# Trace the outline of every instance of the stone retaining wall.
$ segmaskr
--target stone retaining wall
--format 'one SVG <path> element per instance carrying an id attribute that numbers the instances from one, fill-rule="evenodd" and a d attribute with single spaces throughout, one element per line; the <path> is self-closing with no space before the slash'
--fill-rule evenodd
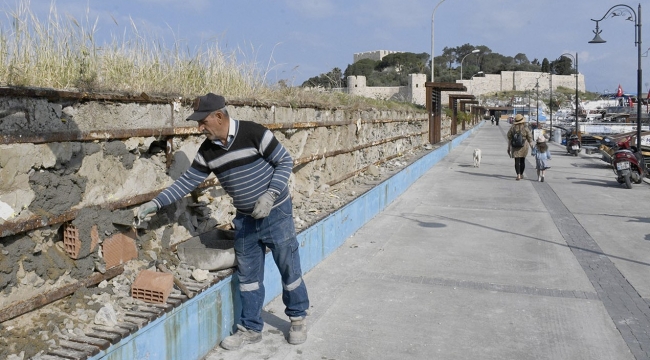
<path id="1" fill-rule="evenodd" d="M 0 289 L 6 294 L 30 273 L 53 284 L 64 273 L 78 279 L 102 268 L 101 254 L 96 251 L 83 258 L 73 260 L 65 257 L 61 247 L 61 225 L 72 222 L 79 228 L 81 241 L 90 241 L 90 226 L 98 225 L 100 242 L 122 230 L 117 224 L 131 222 L 136 206 L 149 200 L 180 176 L 190 164 L 202 140 L 195 127 L 196 123 L 183 120 L 192 111 L 186 99 L 135 97 L 70 93 L 36 89 L 20 90 L 1 88 L 0 93 L 0 278 Z M 369 167 L 399 157 L 405 152 L 421 148 L 428 140 L 428 120 L 425 112 L 299 108 L 281 104 L 269 105 L 246 101 L 229 101 L 228 106 L 231 116 L 237 119 L 256 121 L 269 127 L 291 154 L 296 165 L 290 183 L 295 206 L 300 206 L 318 189 L 322 189 L 363 172 Z M 215 179 L 208 179 L 203 186 L 185 199 L 161 211 L 149 224 L 149 236 L 156 245 L 139 243 L 141 249 L 167 248 L 217 225 L 229 224 L 235 214 L 230 199 Z M 449 127 L 446 120 L 441 138 L 449 138 Z"/>

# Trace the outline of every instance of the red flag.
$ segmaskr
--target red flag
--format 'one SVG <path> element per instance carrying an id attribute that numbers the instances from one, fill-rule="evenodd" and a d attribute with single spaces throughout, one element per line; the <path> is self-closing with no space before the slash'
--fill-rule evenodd
<path id="1" fill-rule="evenodd" d="M 623 95 L 623 91 L 621 86 L 619 83 L 618 88 L 616 95 L 617 97 L 621 97 Z"/>
<path id="2" fill-rule="evenodd" d="M 650 99 L 650 89 L 649 89 L 647 97 L 647 99 Z"/>
<path id="3" fill-rule="evenodd" d="M 633 106 L 633 101 L 631 97 L 628 97 L 628 99 L 629 107 L 633 107 L 634 105 Z"/>

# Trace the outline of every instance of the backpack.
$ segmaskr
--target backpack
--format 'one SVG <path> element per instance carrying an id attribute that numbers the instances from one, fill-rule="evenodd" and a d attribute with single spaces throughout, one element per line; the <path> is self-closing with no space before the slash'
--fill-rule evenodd
<path id="1" fill-rule="evenodd" d="M 514 131 L 511 140 L 511 147 L 514 148 L 520 148 L 524 146 L 524 141 L 523 136 L 520 131 Z"/>

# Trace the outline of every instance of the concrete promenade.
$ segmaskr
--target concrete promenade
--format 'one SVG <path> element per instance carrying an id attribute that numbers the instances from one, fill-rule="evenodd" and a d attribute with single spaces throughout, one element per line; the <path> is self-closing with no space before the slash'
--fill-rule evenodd
<path id="1" fill-rule="evenodd" d="M 216 348 L 205 358 L 211 360 L 252 359 L 312 359 L 316 360 L 379 359 L 650 359 L 650 186 L 645 183 L 628 190 L 616 182 L 612 170 L 596 155 L 567 156 L 563 146 L 551 143 L 552 160 L 544 183 L 537 182 L 533 157 L 528 156 L 524 181 L 515 181 L 514 161 L 507 156 L 505 135 L 510 125 L 491 126 L 489 122 L 454 149 L 384 210 L 354 234 L 343 245 L 304 276 L 312 302 L 308 342 L 295 346 L 285 343 L 289 325 L 280 297 L 265 306 L 263 341 L 234 352 Z M 472 167 L 473 148 L 481 148 L 483 156 L 480 168 Z"/>

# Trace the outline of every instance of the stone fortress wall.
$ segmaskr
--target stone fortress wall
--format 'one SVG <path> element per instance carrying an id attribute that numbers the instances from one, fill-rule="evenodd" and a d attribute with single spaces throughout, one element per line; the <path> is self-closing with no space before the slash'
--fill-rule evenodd
<path id="1" fill-rule="evenodd" d="M 353 62 L 356 62 L 363 59 L 369 59 L 377 61 L 381 61 L 384 56 L 395 53 L 399 53 L 399 51 L 379 50 L 375 50 L 377 51 L 370 51 L 358 53 L 354 53 L 353 56 Z"/>
<path id="2" fill-rule="evenodd" d="M 426 91 L 425 86 L 426 78 L 426 74 L 408 74 L 408 86 L 384 87 L 370 87 L 366 86 L 366 76 L 348 76 L 347 81 L 347 92 L 352 95 L 362 96 L 379 99 L 387 99 L 412 102 L 412 103 L 425 106 Z"/>
<path id="3" fill-rule="evenodd" d="M 575 89 L 576 83 L 576 79 L 574 75 L 552 75 L 548 73 L 513 71 L 504 71 L 500 74 L 487 74 L 483 77 L 475 77 L 470 80 L 458 80 L 457 82 L 463 83 L 467 88 L 467 93 L 474 95 L 480 95 L 503 91 L 516 91 L 537 90 L 536 85 L 539 84 L 539 91 L 548 91 L 551 87 L 551 82 L 554 91 L 560 86 L 568 88 Z M 582 92 L 586 91 L 584 75 L 578 74 L 578 89 Z"/>
<path id="4" fill-rule="evenodd" d="M 467 92 L 453 92 L 457 94 L 469 94 L 477 96 L 491 93 L 507 91 L 537 91 L 536 85 L 539 84 L 539 92 L 547 91 L 552 87 L 555 91 L 558 87 L 575 88 L 576 84 L 576 79 L 574 75 L 552 75 L 548 73 L 515 71 L 504 71 L 500 74 L 487 74 L 482 77 L 474 77 L 469 80 L 459 80 L 455 82 L 465 84 Z M 411 102 L 420 105 L 425 105 L 426 97 L 426 74 L 410 74 L 408 86 L 397 87 L 366 87 L 366 76 L 348 76 L 347 81 L 347 88 L 335 89 L 354 95 L 380 99 L 387 99 Z M 354 54 L 354 62 L 367 58 L 375 60 L 380 60 L 388 54 L 397 53 L 397 51 L 378 50 Z M 584 75 L 578 73 L 578 89 L 583 93 L 586 89 Z M 442 92 L 442 104 L 448 103 L 449 92 Z"/>

